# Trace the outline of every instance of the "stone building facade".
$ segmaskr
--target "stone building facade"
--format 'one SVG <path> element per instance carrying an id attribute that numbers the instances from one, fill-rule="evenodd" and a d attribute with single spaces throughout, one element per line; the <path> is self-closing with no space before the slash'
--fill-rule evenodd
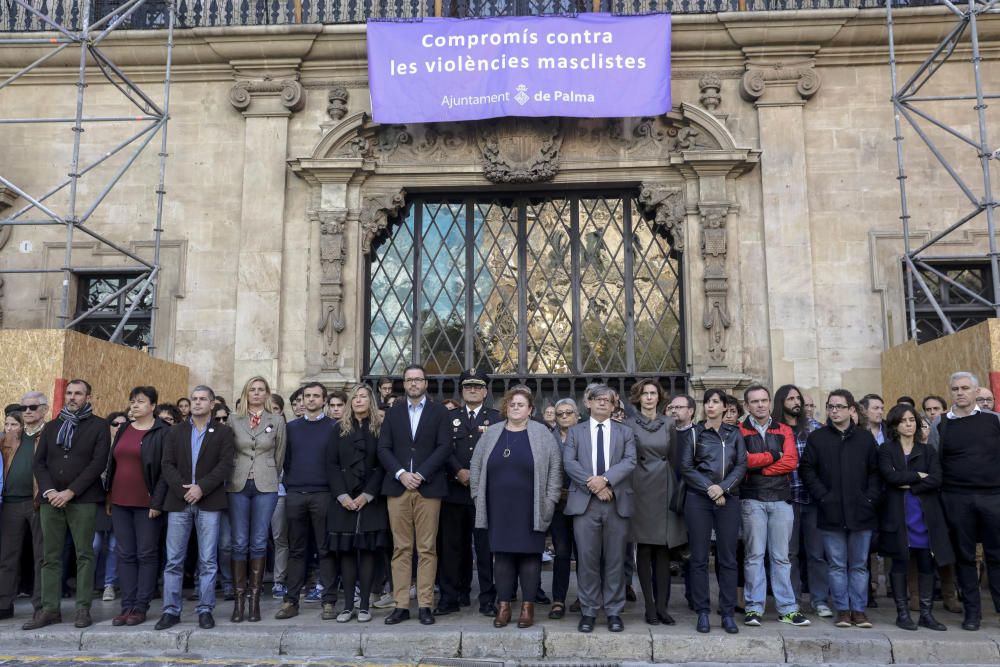
<path id="1" fill-rule="evenodd" d="M 263 374 L 285 392 L 312 378 L 340 386 L 371 374 L 369 277 L 373 248 L 420 193 L 570 192 L 592 187 L 632 193 L 638 211 L 669 237 L 680 270 L 681 373 L 695 392 L 714 385 L 733 390 L 755 381 L 796 384 L 816 392 L 844 385 L 860 392 L 879 390 L 881 350 L 906 339 L 900 260 L 902 245 L 884 12 L 842 9 L 674 16 L 672 111 L 656 119 L 518 119 L 425 126 L 379 126 L 371 121 L 366 75 L 365 28 L 358 24 L 185 29 L 176 34 L 156 354 L 191 368 L 191 381 L 210 384 L 230 397 L 250 375 Z M 70 131 L 49 126 L 0 126 L 4 173 L 30 191 L 43 191 L 68 162 Z M 150 254 L 155 152 L 145 154 L 90 224 L 142 256 Z M 963 200 L 929 153 L 910 141 L 908 158 L 914 235 L 924 240 L 962 214 Z M 66 53 L 4 92 L 4 115 L 72 115 L 72 57 Z M 1 303 L 5 328 L 55 327 L 62 274 L 6 275 Z M 112 34 L 104 48 L 132 77 L 151 86 L 163 78 L 163 34 L 137 31 Z M 65 233 L 58 229 L 19 227 L 0 239 L 4 266 L 61 268 Z M 901 69 L 913 69 L 954 22 L 945 10 L 899 10 L 896 29 Z M 986 84 L 1000 90 L 1000 19 L 991 16 L 980 24 Z M 939 83 L 939 94 L 970 92 L 973 70 L 956 57 Z M 121 258 L 85 241 L 75 244 L 74 262 L 113 267 Z M 39 56 L 35 46 L 0 48 L 0 71 L 14 72 Z M 952 236 L 944 252 L 985 252 L 985 234 L 972 230 Z M 88 103 L 113 108 L 118 93 L 95 75 L 87 88 Z M 952 124 L 972 127 L 971 101 L 947 107 Z M 963 148 L 941 145 L 971 180 L 979 164 L 960 162 Z M 84 151 L 101 146 L 97 132 L 84 138 Z M 84 183 L 92 196 L 101 186 Z"/>

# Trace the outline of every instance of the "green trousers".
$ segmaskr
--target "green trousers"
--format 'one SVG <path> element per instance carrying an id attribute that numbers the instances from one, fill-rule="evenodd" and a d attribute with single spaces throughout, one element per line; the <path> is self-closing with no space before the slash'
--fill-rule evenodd
<path id="1" fill-rule="evenodd" d="M 72 537 L 76 556 L 76 607 L 89 609 L 93 598 L 95 563 L 93 547 L 97 506 L 93 503 L 81 503 L 71 502 L 59 510 L 44 502 L 40 507 L 41 525 L 43 536 L 43 560 L 41 570 L 41 600 L 43 609 L 47 611 L 59 611 L 61 598 L 62 558 L 67 527 Z"/>

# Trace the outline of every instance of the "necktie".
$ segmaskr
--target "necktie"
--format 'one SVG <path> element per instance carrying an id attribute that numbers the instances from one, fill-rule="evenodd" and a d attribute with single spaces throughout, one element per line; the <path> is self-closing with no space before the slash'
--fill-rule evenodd
<path id="1" fill-rule="evenodd" d="M 596 476 L 602 476 L 606 471 L 606 464 L 604 450 L 604 443 L 603 424 L 597 424 L 597 451 Z"/>
<path id="2" fill-rule="evenodd" d="M 471 410 L 469 410 L 468 414 L 470 423 L 475 421 L 475 411 Z"/>

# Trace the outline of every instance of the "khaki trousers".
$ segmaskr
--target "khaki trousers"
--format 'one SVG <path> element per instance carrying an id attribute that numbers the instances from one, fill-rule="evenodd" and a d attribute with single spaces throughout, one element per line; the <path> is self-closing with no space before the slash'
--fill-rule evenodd
<path id="1" fill-rule="evenodd" d="M 434 587 L 437 565 L 436 541 L 438 529 L 441 500 L 437 498 L 425 498 L 416 490 L 406 490 L 400 497 L 388 497 L 388 509 L 394 547 L 391 565 L 393 588 L 396 608 L 405 609 L 409 607 L 409 591 L 411 579 L 413 552 L 415 548 L 418 557 L 417 574 L 417 590 L 418 606 L 432 608 L 434 601 Z"/>

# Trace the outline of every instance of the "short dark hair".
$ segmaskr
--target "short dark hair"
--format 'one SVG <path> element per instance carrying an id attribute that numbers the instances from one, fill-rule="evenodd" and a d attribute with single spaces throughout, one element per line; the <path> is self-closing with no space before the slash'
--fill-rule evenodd
<path id="1" fill-rule="evenodd" d="M 921 407 L 926 413 L 926 405 L 927 401 L 932 400 L 938 401 L 943 409 L 947 407 L 948 403 L 944 398 L 938 395 L 929 395 L 925 396 L 921 402 Z"/>
<path id="2" fill-rule="evenodd" d="M 180 412 L 175 405 L 166 403 L 162 404 L 158 404 L 154 409 L 154 416 L 158 417 L 161 412 L 168 412 L 176 422 L 180 422 L 183 418 Z"/>
<path id="3" fill-rule="evenodd" d="M 694 410 L 696 409 L 696 402 L 693 396 L 686 394 L 676 394 L 671 397 L 670 402 L 677 398 L 681 398 L 685 400 L 689 409 Z"/>
<path id="4" fill-rule="evenodd" d="M 187 403 L 190 404 L 190 400 L 188 397 L 184 397 L 182 396 L 176 400 L 175 405 L 179 406 L 182 401 Z"/>
<path id="5" fill-rule="evenodd" d="M 425 379 L 427 375 L 426 370 L 422 365 L 418 364 L 410 364 L 404 369 L 403 373 L 404 377 L 407 372 L 413 370 L 419 370 L 422 374 Z"/>
<path id="6" fill-rule="evenodd" d="M 66 386 L 77 384 L 81 384 L 85 387 L 87 396 L 92 395 L 92 387 L 88 381 L 82 379 L 76 378 L 69 381 Z"/>
<path id="7" fill-rule="evenodd" d="M 916 407 L 916 401 L 911 396 L 905 395 L 899 397 L 896 402 L 897 405 L 902 404 L 907 404 Z"/>
<path id="8" fill-rule="evenodd" d="M 730 394 L 724 394 L 724 401 L 727 411 L 729 407 L 735 407 L 737 414 L 737 418 L 741 418 L 745 415 L 745 411 L 743 407 L 743 403 L 735 396 Z"/>
<path id="9" fill-rule="evenodd" d="M 227 419 L 231 415 L 231 411 L 229 407 L 224 404 L 220 404 L 222 405 L 215 406 L 212 411 L 213 417 L 216 417 L 215 413 L 220 411 L 224 411 Z"/>
<path id="10" fill-rule="evenodd" d="M 283 411 L 285 406 L 285 402 L 283 398 L 280 394 L 271 394 L 271 398 L 273 403 L 279 410 Z"/>
<path id="11" fill-rule="evenodd" d="M 764 391 L 767 395 L 770 400 L 771 394 L 770 390 L 766 387 L 760 384 L 753 384 L 745 389 L 743 393 L 743 398 L 744 402 L 748 402 L 748 397 L 750 393 L 758 391 Z"/>
<path id="12" fill-rule="evenodd" d="M 827 400 L 828 405 L 830 398 L 837 396 L 843 398 L 847 403 L 849 408 L 857 405 L 853 395 L 849 390 L 843 388 L 839 388 L 831 391 L 828 395 Z"/>
<path id="13" fill-rule="evenodd" d="M 126 412 L 120 411 L 115 411 L 108 414 L 105 419 L 110 424 L 116 419 L 120 417 L 125 417 L 128 421 L 128 416 Z"/>
<path id="14" fill-rule="evenodd" d="M 303 389 L 299 388 L 292 392 L 289 400 L 291 404 L 302 398 Z"/>
<path id="15" fill-rule="evenodd" d="M 921 441 L 920 427 L 922 418 L 918 413 L 914 405 L 906 403 L 897 403 L 889 412 L 885 420 L 885 426 L 891 438 L 895 440 L 899 439 L 898 427 L 907 412 L 913 414 L 917 427 L 914 437 L 915 441 Z"/>
<path id="16" fill-rule="evenodd" d="M 376 386 L 380 388 L 382 385 L 387 384 L 393 385 L 393 379 L 386 376 L 384 376 L 379 378 Z"/>
<path id="17" fill-rule="evenodd" d="M 129 398 L 129 402 L 140 395 L 145 396 L 151 404 L 156 405 L 158 401 L 158 393 L 154 386 L 137 386 L 130 391 Z"/>
<path id="18" fill-rule="evenodd" d="M 704 406 L 708 401 L 712 396 L 717 396 L 724 405 L 728 404 L 729 397 L 724 390 L 717 388 L 710 388 L 704 392 L 702 402 Z"/>
<path id="19" fill-rule="evenodd" d="M 335 398 L 339 399 L 346 404 L 348 403 L 348 396 L 346 392 L 341 390 L 334 390 L 329 393 L 327 401 L 328 403 L 330 399 Z"/>
<path id="20" fill-rule="evenodd" d="M 876 400 L 880 402 L 885 403 L 884 399 L 880 395 L 872 393 L 869 393 L 862 397 L 857 403 L 859 404 L 866 410 L 868 409 L 871 401 Z"/>
<path id="21" fill-rule="evenodd" d="M 300 389 L 299 392 L 303 394 L 305 390 L 309 388 L 319 388 L 321 392 L 324 402 L 326 402 L 328 397 L 328 391 L 325 385 L 317 381 L 304 384 Z"/>

